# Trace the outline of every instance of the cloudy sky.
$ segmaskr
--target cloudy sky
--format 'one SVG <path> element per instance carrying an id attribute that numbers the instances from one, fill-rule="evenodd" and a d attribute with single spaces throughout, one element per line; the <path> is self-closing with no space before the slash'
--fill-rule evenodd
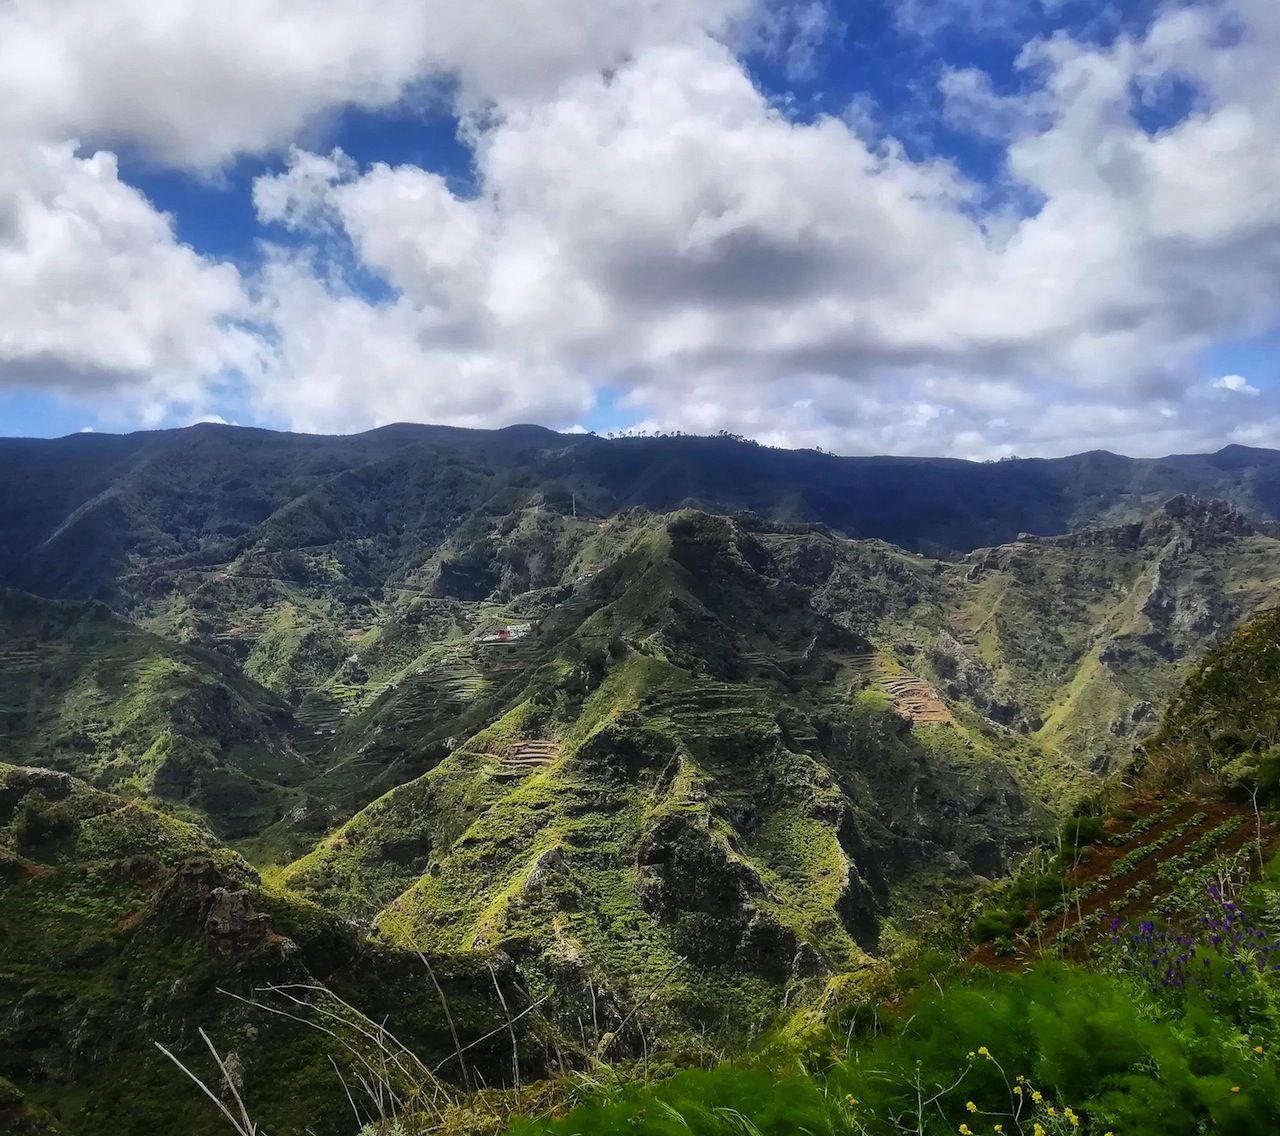
<path id="1" fill-rule="evenodd" d="M 1280 5 L 1264 0 L 382 0 L 0 0 L 0 433 L 43 435 L 183 424 L 206 418 L 317 432 L 349 432 L 403 419 L 484 427 L 531 421 L 562 429 L 731 429 L 766 442 L 847 452 L 1052 455 L 1101 447 L 1141 455 L 1280 442 Z"/>

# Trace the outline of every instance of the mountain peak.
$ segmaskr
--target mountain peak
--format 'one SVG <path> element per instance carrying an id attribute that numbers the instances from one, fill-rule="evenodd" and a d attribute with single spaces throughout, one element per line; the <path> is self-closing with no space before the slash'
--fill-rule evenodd
<path id="1" fill-rule="evenodd" d="M 1231 539 L 1252 535 L 1257 531 L 1252 522 L 1237 508 L 1228 501 L 1214 498 L 1204 498 L 1184 493 L 1172 497 L 1142 522 L 1140 539 L 1143 544 L 1165 543 L 1176 531 L 1196 538 L 1215 539 Z"/>

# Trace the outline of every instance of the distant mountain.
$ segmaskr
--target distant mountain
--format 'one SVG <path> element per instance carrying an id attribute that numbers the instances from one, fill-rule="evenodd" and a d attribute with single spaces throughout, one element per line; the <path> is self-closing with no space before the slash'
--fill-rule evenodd
<path id="1" fill-rule="evenodd" d="M 947 459 L 851 457 L 771 449 L 726 437 L 597 438 L 523 426 L 491 431 L 400 424 L 353 436 L 325 437 L 204 424 L 188 429 L 115 435 L 84 434 L 54 440 L 0 439 L 0 582 L 60 598 L 99 598 L 127 611 L 166 584 L 164 570 L 254 556 L 267 559 L 321 545 L 334 546 L 343 572 L 356 588 L 380 584 L 412 569 L 467 518 L 506 499 L 542 500 L 551 509 L 603 517 L 635 505 L 662 512 L 685 506 L 726 513 L 750 510 L 770 520 L 821 523 L 848 537 L 882 539 L 912 550 L 947 556 L 1014 540 L 1020 532 L 1056 535 L 1088 524 L 1133 522 L 1174 494 L 1226 499 L 1260 522 L 1280 518 L 1280 452 L 1232 446 L 1213 454 L 1139 460 L 1099 451 L 1066 458 L 977 463 Z"/>
<path id="2" fill-rule="evenodd" d="M 990 464 L 777 452 L 727 438 L 592 439 L 524 427 L 486 433 L 404 425 L 354 437 L 318 438 L 225 428 L 0 444 L 0 750 L 0 910 L 0 993 L 53 1010 L 0 1022 L 0 1044 L 40 1059 L 0 1061 L 22 1109 L 59 1109 L 63 1086 L 158 1075 L 110 1027 L 137 1032 L 156 988 L 179 989 L 175 1015 L 232 1029 L 231 1016 L 206 1004 L 224 973 L 222 946 L 205 934 L 217 887 L 242 894 L 250 936 L 236 973 L 277 976 L 299 946 L 308 972 L 383 1007 L 420 950 L 432 952 L 475 1008 L 468 1037 L 488 1035 L 504 1012 L 489 963 L 532 1005 L 529 1072 L 592 1058 L 719 1052 L 778 1022 L 778 1007 L 816 1006 L 882 971 L 884 953 L 953 899 L 1009 872 L 1069 808 L 1125 769 L 1174 699 L 1159 745 L 1170 766 L 1218 769 L 1223 748 L 1270 769 L 1275 725 L 1265 714 L 1251 734 L 1253 652 L 1217 647 L 1230 680 L 1219 692 L 1217 663 L 1193 670 L 1213 643 L 1270 644 L 1271 623 L 1229 636 L 1280 598 L 1280 454 L 1244 450 L 1143 462 L 1108 455 Z M 400 1010 L 437 1062 L 450 1054 L 430 990 Z M 270 1101 L 270 1055 L 247 1043 L 250 1080 Z M 357 979 L 373 956 L 401 976 L 395 988 Z M 21 963 L 37 940 L 50 943 L 47 963 Z M 283 1098 L 270 1106 L 274 1129 L 295 1116 Z M 75 1044 L 106 1055 L 100 1069 L 70 1052 Z M 250 917 L 273 912 L 272 933 Z"/>

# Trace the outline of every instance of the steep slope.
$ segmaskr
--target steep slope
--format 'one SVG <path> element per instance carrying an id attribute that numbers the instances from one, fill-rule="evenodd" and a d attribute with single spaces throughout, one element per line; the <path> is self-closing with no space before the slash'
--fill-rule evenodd
<path id="1" fill-rule="evenodd" d="M 346 621 L 313 590 L 230 564 L 199 590 L 224 596 L 223 627 L 209 642 L 290 699 L 298 722 L 290 741 L 309 766 L 306 781 L 285 819 L 251 843 L 255 858 L 278 862 L 292 858 L 376 796 L 431 769 L 454 749 L 529 697 L 529 684 L 556 660 L 583 620 L 612 601 L 610 588 L 628 593 L 626 630 L 640 638 L 661 629 L 670 660 L 739 683 L 782 678 L 766 628 L 732 630 L 739 618 L 771 619 L 784 640 L 783 661 L 803 655 L 809 644 L 789 640 L 814 612 L 854 636 L 837 661 L 844 678 L 922 725 L 953 720 L 966 742 L 1014 769 L 1025 791 L 1053 803 L 1090 789 L 1099 771 L 1125 761 L 1178 680 L 1181 666 L 1276 592 L 1280 547 L 1228 507 L 1178 498 L 1142 523 L 978 551 L 959 563 L 932 561 L 879 542 L 847 540 L 810 525 L 780 525 L 742 514 L 731 521 L 745 578 L 769 579 L 776 596 L 737 595 L 737 583 L 721 579 L 703 600 L 676 586 L 674 565 L 645 554 L 636 535 L 667 523 L 635 510 L 608 521 L 555 513 L 541 493 L 522 489 L 492 496 L 397 588 L 383 588 Z M 697 564 L 684 571 L 695 589 L 716 576 Z"/>
<path id="2" fill-rule="evenodd" d="M 1101 769 L 1126 760 L 1190 660 L 1223 630 L 1236 625 L 1280 589 L 1280 546 L 1223 504 L 1176 498 L 1141 523 L 983 550 L 956 564 L 932 561 L 877 542 L 846 540 L 816 529 L 686 511 L 658 519 L 635 511 L 576 533 L 564 585 L 501 605 L 453 600 L 412 672 L 426 682 L 441 659 L 473 676 L 469 687 L 404 730 L 405 679 L 348 719 L 371 770 L 391 751 L 434 736 L 430 770 L 371 803 L 282 873 L 288 887 L 375 926 L 390 942 L 461 949 L 498 944 L 531 974 L 536 991 L 576 991 L 566 1029 L 594 996 L 597 1020 L 662 982 L 665 994 L 643 1025 L 653 1045 L 690 1037 L 694 1023 L 729 1034 L 760 1025 L 783 989 L 790 1005 L 814 995 L 825 975 L 863 968 L 887 925 L 900 925 L 944 895 L 1002 874 L 1047 826 L 1052 810 L 1099 789 Z M 408 624 L 389 627 L 384 644 L 405 642 Z"/>
<path id="3" fill-rule="evenodd" d="M 1017 706 L 1041 743 L 1103 772 L 1128 762 L 1135 742 L 1149 732 L 1190 664 L 1224 633 L 1280 597 L 1280 541 L 1257 532 L 1241 514 L 1223 503 L 1178 497 L 1139 523 L 1024 543 L 1011 549 L 969 558 L 981 598 L 965 611 L 983 659 L 994 668 L 996 696 Z"/>
<path id="4" fill-rule="evenodd" d="M 93 790 L 64 773 L 0 764 L 0 1061 L 0 1117 L 16 1132 L 62 1132 L 69 1136 L 154 1136 L 159 1133 L 211 1134 L 225 1130 L 223 1119 L 154 1047 L 162 1043 L 219 1091 L 222 1081 L 195 1031 L 205 1028 L 223 1053 L 257 1122 L 267 1131 L 339 1136 L 352 1130 L 344 1077 L 366 1114 L 377 1115 L 357 1086 L 379 1063 L 392 1066 L 386 1086 L 407 1100 L 409 1089 L 431 1089 L 441 1104 L 451 1092 L 407 1056 L 409 1050 L 456 1081 L 460 1070 L 448 1064 L 455 1028 L 468 1046 L 469 1074 L 498 1084 L 512 1075 L 512 1038 L 517 1037 L 526 1076 L 543 1075 L 553 1037 L 536 1011 L 506 1027 L 507 1016 L 529 1008 L 510 960 L 480 952 L 430 958 L 437 994 L 419 957 L 371 947 L 343 922 L 308 904 L 263 889 L 249 866 L 202 832 L 148 807 Z M 375 1037 L 391 1048 L 380 1055 Z"/>
<path id="5" fill-rule="evenodd" d="M 877 644 L 878 654 L 866 664 L 877 670 L 882 687 L 905 667 L 954 708 L 967 706 L 1047 756 L 1048 792 L 1055 776 L 1080 789 L 1095 774 L 1124 764 L 1175 690 L 1186 668 L 1221 635 L 1280 597 L 1280 541 L 1259 531 L 1227 504 L 1178 496 L 1139 522 L 1054 537 L 1024 536 L 1012 544 L 974 551 L 958 563 L 935 562 L 870 542 L 847 542 L 822 534 L 762 536 L 790 578 L 812 589 L 814 607 Z"/>
<path id="6" fill-rule="evenodd" d="M 300 797 L 295 786 L 315 772 L 287 741 L 292 718 L 288 708 L 218 655 L 178 646 L 121 620 L 102 605 L 49 601 L 11 590 L 0 590 L 0 760 L 58 768 L 120 793 L 149 796 L 202 817 L 219 833 L 239 837 L 260 831 Z"/>
<path id="7" fill-rule="evenodd" d="M 1208 777 L 1227 789 L 1260 791 L 1262 801 L 1273 801 L 1280 784 L 1280 608 L 1270 608 L 1215 646 L 1191 673 L 1174 698 L 1157 731 L 1144 744 L 1138 770 L 1144 784 L 1158 790 Z"/>
<path id="8" fill-rule="evenodd" d="M 631 511 L 608 521 L 574 514 L 574 500 L 542 485 L 494 487 L 486 481 L 483 500 L 447 531 L 415 529 L 414 552 L 387 583 L 352 588 L 356 562 L 393 563 L 380 540 L 346 537 L 277 555 L 255 545 L 223 564 L 169 571 L 167 587 L 150 604 L 151 626 L 213 651 L 289 701 L 292 714 L 215 657 L 185 649 L 220 678 L 193 686 L 206 695 L 232 682 L 231 711 L 184 710 L 192 726 L 177 729 L 148 717 L 158 673 L 118 677 L 110 717 L 137 721 L 117 763 L 103 759 L 122 729 L 111 720 L 88 732 L 96 757 L 76 762 L 68 751 L 80 728 L 52 732 L 61 718 L 89 712 L 70 671 L 66 696 L 33 701 L 28 656 L 23 681 L 10 683 L 27 725 L 10 725 L 9 753 L 162 793 L 224 816 L 219 831 L 251 840 L 256 858 L 288 860 L 378 795 L 431 769 L 454 748 L 528 698 L 527 686 L 595 607 L 610 602 L 603 587 L 666 595 L 670 580 L 630 547 L 649 514 Z M 724 632 L 738 613 L 812 609 L 855 637 L 841 661 L 848 678 L 922 725 L 953 720 L 969 742 L 1015 769 L 1025 791 L 1058 802 L 1088 788 L 1096 773 L 1124 763 L 1174 688 L 1185 662 L 1276 594 L 1280 544 L 1227 506 L 1179 497 L 1141 522 L 979 550 L 958 563 L 933 561 L 880 542 L 847 540 L 817 527 L 739 515 L 733 522 L 755 576 L 777 582 L 773 598 L 711 596 L 726 617 L 705 618 L 702 599 L 671 593 L 669 611 L 635 611 L 627 633 L 663 629 L 671 661 L 737 682 L 780 676 L 766 636 Z M 177 777 L 184 763 L 210 767 L 209 738 L 235 786 L 209 787 L 225 774 Z M 422 468 L 396 456 L 386 485 Z M 431 485 L 457 473 L 451 462 L 439 462 Z M 145 652 L 184 651 L 137 637 Z M 157 762 L 174 772 L 151 783 Z M 166 734 L 185 739 L 173 757 Z M 248 704 L 259 715 L 256 726 L 240 711 Z M 787 643 L 783 654 L 803 652 L 806 644 Z M 162 689 L 166 705 L 183 699 Z"/>
<path id="9" fill-rule="evenodd" d="M 590 1012 L 600 1031 L 611 1029 L 619 1010 L 659 984 L 664 996 L 635 1024 L 647 1045 L 691 1042 L 700 1030 L 722 1041 L 741 1037 L 770 1017 L 783 987 L 792 999 L 813 996 L 828 975 L 865 966 L 887 916 L 910 913 L 913 899 L 1001 872 L 1033 838 L 1036 812 L 994 753 L 951 724 L 913 727 L 843 662 L 869 644 L 809 608 L 804 588 L 769 574 L 773 558 L 757 537 L 728 521 L 689 511 L 656 521 L 639 515 L 610 522 L 594 539 L 613 554 L 544 617 L 528 637 L 540 660 L 519 700 L 497 723 L 463 741 L 429 773 L 376 801 L 283 873 L 288 887 L 374 923 L 391 943 L 467 949 L 497 944 L 532 976 L 534 993 L 556 991 L 570 1018 Z"/>

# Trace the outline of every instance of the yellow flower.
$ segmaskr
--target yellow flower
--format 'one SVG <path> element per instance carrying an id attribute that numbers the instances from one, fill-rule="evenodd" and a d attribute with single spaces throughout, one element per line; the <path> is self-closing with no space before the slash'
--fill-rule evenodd
<path id="1" fill-rule="evenodd" d="M 1257 1054 L 1261 1055 L 1265 1052 L 1264 1048 L 1260 1045 L 1255 1046 L 1253 1051 Z"/>
<path id="2" fill-rule="evenodd" d="M 998 1136 L 1004 1132 L 1002 1124 L 996 1123 L 993 1128 L 993 1132 Z"/>
<path id="3" fill-rule="evenodd" d="M 1078 1127 L 1079 1123 L 1079 1118 L 1070 1107 L 1064 1108 L 1063 1113 L 1064 1118 L 1068 1120 L 1072 1127 Z"/>
<path id="4" fill-rule="evenodd" d="M 992 1059 L 989 1049 L 985 1046 L 981 1046 L 977 1051 L 978 1054 L 988 1059 Z"/>
<path id="5" fill-rule="evenodd" d="M 967 1124 L 962 1123 L 958 1130 L 961 1136 L 973 1136 L 972 1131 Z"/>
<path id="6" fill-rule="evenodd" d="M 1032 1100 L 1037 1104 L 1041 1103 L 1043 1099 L 1042 1094 L 1037 1090 L 1032 1091 Z"/>
<path id="7" fill-rule="evenodd" d="M 1056 1109 L 1052 1106 L 1047 1107 L 1047 1112 L 1049 1116 L 1056 1116 Z"/>
<path id="8" fill-rule="evenodd" d="M 1019 1074 L 1016 1078 L 1017 1083 L 1025 1083 L 1027 1078 L 1023 1075 Z"/>
<path id="9" fill-rule="evenodd" d="M 1015 1085 L 1012 1090 L 1015 1095 L 1021 1096 L 1023 1092 L 1021 1085 Z"/>
<path id="10" fill-rule="evenodd" d="M 1238 1086 L 1232 1086 L 1231 1091 L 1233 1094 L 1237 1094 L 1241 1092 L 1241 1088 Z"/>
<path id="11" fill-rule="evenodd" d="M 967 1058 L 971 1060 L 975 1057 L 975 1051 L 968 1051 Z"/>
<path id="12" fill-rule="evenodd" d="M 850 1106 L 856 1106 L 859 1102 L 857 1098 L 850 1094 L 846 1096 L 846 1103 Z"/>
<path id="13" fill-rule="evenodd" d="M 965 1105 L 967 1111 L 971 1113 L 976 1113 L 978 1110 L 976 1103 L 970 1100 Z"/>
<path id="14" fill-rule="evenodd" d="M 1033 1136 L 1046 1136 L 1046 1132 L 1043 1126 L 1037 1122 L 1033 1126 Z"/>

